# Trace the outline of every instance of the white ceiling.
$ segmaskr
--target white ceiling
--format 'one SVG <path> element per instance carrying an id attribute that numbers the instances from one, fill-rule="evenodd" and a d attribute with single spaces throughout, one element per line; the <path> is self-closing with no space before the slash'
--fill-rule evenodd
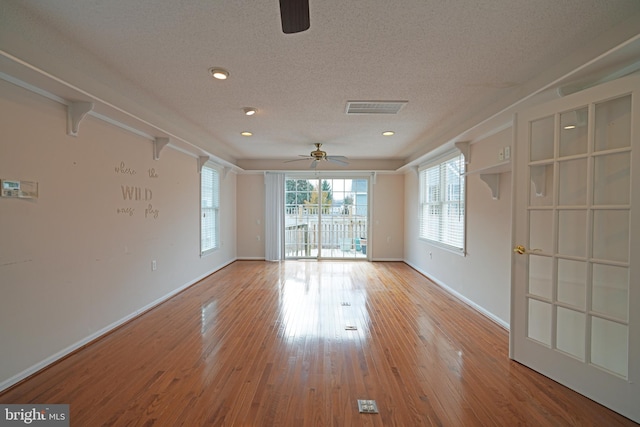
<path id="1" fill-rule="evenodd" d="M 638 46 L 613 62 L 593 61 L 640 33 L 640 0 L 400 0 L 310 0 L 311 29 L 303 33 L 286 35 L 281 32 L 278 0 L 108 0 L 15 0 L 0 0 L 0 50 L 22 65 L 23 72 L 4 58 L 0 70 L 28 80 L 24 67 L 45 72 L 198 147 L 222 159 L 246 169 L 256 169 L 311 152 L 314 142 L 322 142 L 327 153 L 370 162 L 380 169 L 396 169 L 457 138 L 470 137 L 470 131 L 524 99 L 560 84 L 588 84 L 589 76 L 570 73 L 586 63 L 594 76 L 640 61 Z M 346 102 L 404 100 L 409 102 L 397 115 L 345 115 Z M 214 81 L 207 72 L 213 66 L 225 67 L 231 74 L 227 81 Z M 244 106 L 258 107 L 257 115 L 248 118 L 241 113 Z M 394 130 L 394 137 L 382 137 L 381 131 Z M 239 134 L 246 129 L 254 133 L 250 139 Z"/>

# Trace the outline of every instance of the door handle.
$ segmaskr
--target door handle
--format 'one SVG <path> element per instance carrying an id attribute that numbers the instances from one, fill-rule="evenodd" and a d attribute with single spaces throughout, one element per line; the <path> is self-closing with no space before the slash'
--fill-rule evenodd
<path id="1" fill-rule="evenodd" d="M 516 253 L 520 255 L 533 252 L 540 252 L 543 250 L 539 249 L 535 249 L 527 250 L 524 246 L 520 245 L 518 245 L 514 247 L 513 251 Z"/>

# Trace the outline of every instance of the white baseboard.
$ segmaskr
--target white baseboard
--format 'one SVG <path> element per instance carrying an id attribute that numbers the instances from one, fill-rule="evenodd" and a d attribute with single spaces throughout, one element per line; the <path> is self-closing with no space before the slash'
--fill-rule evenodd
<path id="1" fill-rule="evenodd" d="M 240 261 L 265 261 L 265 257 L 238 257 L 237 260 Z"/>
<path id="2" fill-rule="evenodd" d="M 405 263 L 435 283 L 453 296 L 469 306 L 506 330 L 509 331 L 510 327 L 509 323 L 506 322 L 476 303 L 466 297 L 444 283 L 433 277 L 410 262 L 404 260 Z"/>
<path id="3" fill-rule="evenodd" d="M 227 266 L 236 261 L 235 258 L 228 262 L 210 271 L 175 289 L 145 306 L 126 316 L 97 331 L 56 353 L 39 362 L 8 379 L 0 383 L 0 392 L 25 379 L 59 360 L 86 345 L 139 316 L 159 305 L 186 289 L 219 270 Z"/>

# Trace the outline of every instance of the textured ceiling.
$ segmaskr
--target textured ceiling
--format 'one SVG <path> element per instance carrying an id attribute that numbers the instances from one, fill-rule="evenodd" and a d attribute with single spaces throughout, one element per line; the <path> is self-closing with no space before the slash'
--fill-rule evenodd
<path id="1" fill-rule="evenodd" d="M 312 150 L 314 142 L 322 142 L 330 155 L 342 155 L 354 159 L 395 159 L 393 168 L 415 159 L 625 40 L 635 30 L 613 31 L 640 23 L 640 2 L 636 0 L 455 0 L 405 0 L 397 2 L 386 0 L 310 0 L 311 28 L 306 32 L 288 35 L 281 32 L 278 0 L 193 1 L 159 0 L 55 0 L 1 0 L 5 31 L 0 31 L 1 49 L 116 105 L 166 129 L 235 164 L 249 164 L 249 159 L 289 159 Z M 409 102 L 397 115 L 345 115 L 346 102 L 370 100 L 381 101 L 404 100 Z M 231 73 L 228 81 L 214 81 L 206 71 L 213 66 L 225 67 Z M 258 107 L 258 114 L 248 118 L 241 113 L 244 106 Z M 394 130 L 394 137 L 382 137 L 381 131 Z M 241 137 L 243 130 L 253 131 L 253 138 Z"/>

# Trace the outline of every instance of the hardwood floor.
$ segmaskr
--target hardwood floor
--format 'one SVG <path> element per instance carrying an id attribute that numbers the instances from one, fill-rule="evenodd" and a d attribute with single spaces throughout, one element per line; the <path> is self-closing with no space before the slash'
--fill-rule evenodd
<path id="1" fill-rule="evenodd" d="M 207 426 L 501 426 L 533 425 L 626 426 L 637 424 L 508 359 L 508 334 L 503 329 L 461 303 L 403 263 L 331 262 L 288 261 L 281 263 L 238 261 L 101 339 L 0 395 L 1 403 L 70 403 L 72 426 Z M 358 414 L 357 399 L 375 399 L 380 414 Z M 358 330 L 345 330 L 345 326 L 356 326 Z"/>

